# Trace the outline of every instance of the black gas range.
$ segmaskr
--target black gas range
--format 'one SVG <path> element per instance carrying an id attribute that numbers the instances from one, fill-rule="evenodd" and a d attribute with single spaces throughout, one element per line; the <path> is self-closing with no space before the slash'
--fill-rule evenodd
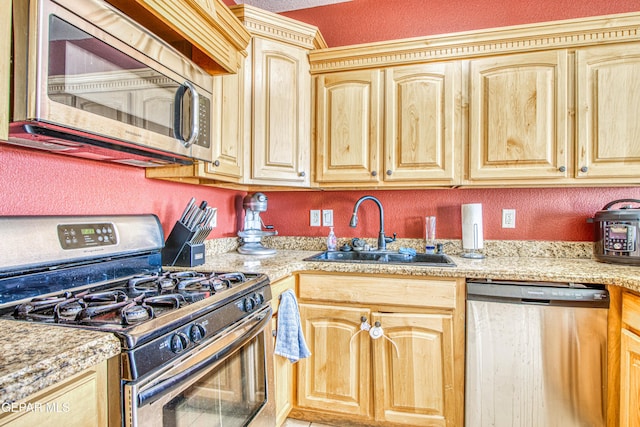
<path id="1" fill-rule="evenodd" d="M 122 380 L 133 381 L 181 358 L 195 347 L 250 315 L 268 306 L 271 297 L 268 276 L 238 272 L 207 272 L 164 270 L 161 264 L 161 251 L 164 241 L 159 219 L 153 215 L 112 216 L 0 217 L 0 253 L 5 254 L 0 259 L 0 314 L 1 318 L 110 332 L 120 337 L 122 348 Z"/>

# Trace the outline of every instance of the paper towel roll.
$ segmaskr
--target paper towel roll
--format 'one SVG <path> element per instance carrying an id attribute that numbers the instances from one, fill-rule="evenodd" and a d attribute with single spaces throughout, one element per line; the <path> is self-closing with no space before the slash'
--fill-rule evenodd
<path id="1" fill-rule="evenodd" d="M 462 243 L 463 249 L 483 249 L 483 243 L 482 203 L 475 203 L 471 204 L 463 204 L 461 208 L 462 216 Z M 477 241 L 474 246 L 474 235 L 477 229 Z"/>

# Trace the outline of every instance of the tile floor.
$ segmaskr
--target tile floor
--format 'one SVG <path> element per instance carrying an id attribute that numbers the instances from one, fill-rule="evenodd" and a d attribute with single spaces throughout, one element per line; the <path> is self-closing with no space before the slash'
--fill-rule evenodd
<path id="1" fill-rule="evenodd" d="M 298 420 L 290 418 L 289 418 L 287 419 L 286 419 L 282 426 L 283 427 L 335 427 L 330 425 L 317 423 L 312 423 L 305 421 Z"/>

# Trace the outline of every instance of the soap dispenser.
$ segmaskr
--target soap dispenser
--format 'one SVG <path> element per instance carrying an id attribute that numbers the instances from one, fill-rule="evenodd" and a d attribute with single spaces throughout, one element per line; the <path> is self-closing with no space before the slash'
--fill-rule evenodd
<path id="1" fill-rule="evenodd" d="M 330 251 L 335 251 L 337 247 L 337 240 L 336 236 L 334 232 L 334 228 L 330 226 L 330 231 L 328 236 L 327 239 L 327 250 Z"/>

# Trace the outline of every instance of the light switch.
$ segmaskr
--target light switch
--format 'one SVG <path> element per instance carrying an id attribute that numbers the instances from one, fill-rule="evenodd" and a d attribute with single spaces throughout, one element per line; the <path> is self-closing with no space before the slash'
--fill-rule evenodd
<path id="1" fill-rule="evenodd" d="M 322 225 L 325 226 L 333 226 L 333 210 L 322 210 Z"/>

